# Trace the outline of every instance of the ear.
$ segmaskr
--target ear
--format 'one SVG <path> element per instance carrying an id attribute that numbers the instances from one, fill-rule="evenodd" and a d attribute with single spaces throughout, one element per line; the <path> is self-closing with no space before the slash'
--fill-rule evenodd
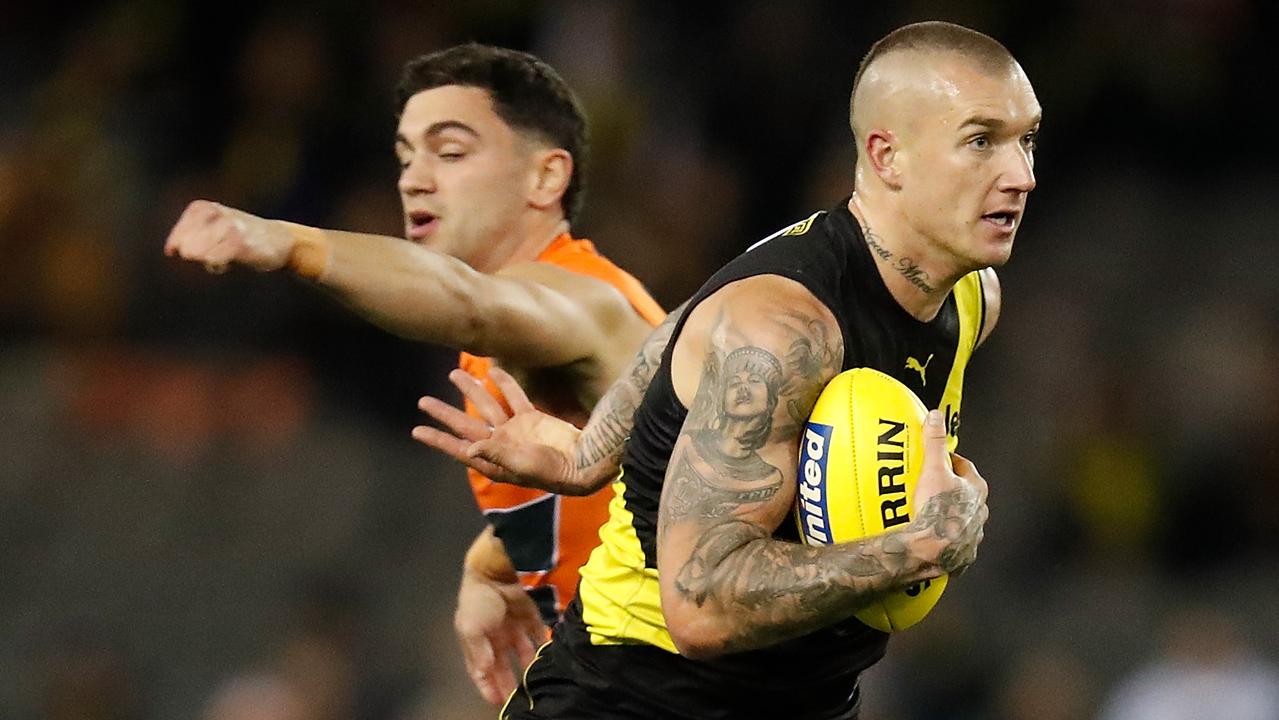
<path id="1" fill-rule="evenodd" d="M 573 173 L 573 157 L 561 147 L 534 152 L 528 199 L 530 205 L 539 209 L 546 209 L 558 204 L 566 191 Z"/>
<path id="2" fill-rule="evenodd" d="M 896 190 L 900 189 L 902 185 L 901 163 L 903 159 L 898 151 L 899 140 L 891 130 L 874 129 L 869 132 L 862 150 L 871 171 L 886 185 L 890 188 Z"/>

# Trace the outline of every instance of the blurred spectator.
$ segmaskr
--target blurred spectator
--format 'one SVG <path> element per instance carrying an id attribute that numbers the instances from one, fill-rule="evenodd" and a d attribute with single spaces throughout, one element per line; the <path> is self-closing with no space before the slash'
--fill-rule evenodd
<path id="1" fill-rule="evenodd" d="M 1279 666 L 1260 658 L 1227 612 L 1207 606 L 1177 608 L 1166 617 L 1158 656 L 1120 682 L 1107 700 L 1100 716 L 1102 720 L 1270 720 L 1279 716 Z"/>
<path id="2" fill-rule="evenodd" d="M 1053 647 L 1031 647 L 1014 659 L 1005 673 L 1003 683 L 995 699 L 995 717 L 999 720 L 1090 720 L 1096 717 L 1095 711 L 1097 690 L 1096 680 L 1080 660 L 1068 651 Z"/>
<path id="3" fill-rule="evenodd" d="M 230 680 L 220 687 L 210 700 L 203 714 L 203 720 L 315 720 L 315 716 L 308 714 L 305 700 L 297 689 L 275 675 L 264 673 L 255 674 L 247 673 Z"/>

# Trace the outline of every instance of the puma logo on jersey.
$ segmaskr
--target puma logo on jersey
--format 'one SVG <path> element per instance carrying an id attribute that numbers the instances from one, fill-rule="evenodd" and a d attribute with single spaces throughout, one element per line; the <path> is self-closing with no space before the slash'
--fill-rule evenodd
<path id="1" fill-rule="evenodd" d="M 908 356 L 905 366 L 906 369 L 911 369 L 917 371 L 921 377 L 921 383 L 926 387 L 926 369 L 935 355 L 931 353 L 922 365 L 917 359 L 912 356 Z"/>

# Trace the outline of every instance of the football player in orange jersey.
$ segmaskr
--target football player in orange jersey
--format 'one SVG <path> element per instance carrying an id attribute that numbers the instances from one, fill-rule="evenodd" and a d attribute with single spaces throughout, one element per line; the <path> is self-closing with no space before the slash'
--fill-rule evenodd
<path id="1" fill-rule="evenodd" d="M 418 58 L 406 65 L 398 90 L 400 114 L 394 148 L 401 167 L 399 183 L 406 239 L 319 229 L 261 217 L 205 200 L 192 201 L 172 229 L 165 245 L 166 254 L 201 263 L 213 273 L 235 264 L 261 271 L 292 271 L 330 292 L 363 316 L 394 334 L 461 350 L 461 367 L 484 383 L 494 363 L 519 377 L 542 409 L 580 426 L 664 313 L 635 279 L 598 254 L 589 241 L 572 237 L 569 227 L 580 205 L 586 137 L 584 116 L 570 90 L 549 65 L 526 53 L 469 43 Z M 608 492 L 574 499 L 493 482 L 472 471 L 471 484 L 489 523 L 467 553 L 455 621 L 470 677 L 487 700 L 498 704 L 516 687 L 507 659 L 513 652 L 524 666 L 575 592 L 578 568 L 598 541 L 597 530 L 607 516 Z"/>

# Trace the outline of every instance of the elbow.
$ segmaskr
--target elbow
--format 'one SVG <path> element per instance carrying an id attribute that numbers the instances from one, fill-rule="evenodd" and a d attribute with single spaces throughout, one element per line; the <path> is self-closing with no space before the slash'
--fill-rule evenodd
<path id="1" fill-rule="evenodd" d="M 492 326 L 497 309 L 488 305 L 486 296 L 470 287 L 459 286 L 450 293 L 449 302 L 453 316 L 453 344 L 460 349 L 478 356 L 488 356 L 497 355 L 494 351 L 498 346 L 494 341 Z"/>
<path id="2" fill-rule="evenodd" d="M 693 607 L 686 609 L 682 608 L 673 612 L 665 613 L 667 628 L 680 655 L 692 660 L 702 661 L 714 659 L 729 652 L 730 640 L 726 623 L 720 621 L 716 614 L 705 607 Z"/>
<path id="3" fill-rule="evenodd" d="M 687 640 L 675 639 L 676 648 L 680 655 L 688 659 L 696 661 L 706 661 L 715 659 L 724 654 L 722 647 L 713 644 Z"/>

